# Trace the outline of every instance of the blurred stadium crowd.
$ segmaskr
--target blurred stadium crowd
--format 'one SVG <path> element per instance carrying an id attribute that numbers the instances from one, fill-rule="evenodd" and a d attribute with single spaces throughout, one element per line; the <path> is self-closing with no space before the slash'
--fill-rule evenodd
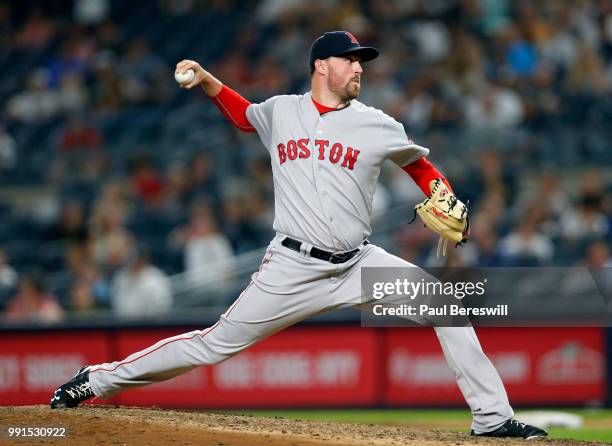
<path id="1" fill-rule="evenodd" d="M 308 91 L 307 55 L 312 40 L 327 30 L 349 29 L 360 41 L 380 48 L 384 56 L 365 66 L 361 101 L 386 111 L 404 124 L 409 135 L 431 150 L 431 160 L 446 173 L 459 196 L 470 200 L 473 240 L 460 250 L 452 250 L 451 264 L 490 266 L 581 265 L 610 267 L 612 138 L 612 0 L 541 1 L 471 0 L 267 0 L 257 1 L 197 0 L 121 1 L 100 0 L 0 1 L 0 114 L 0 305 L 5 321 L 51 321 L 108 308 L 120 316 L 161 313 L 173 304 L 169 276 L 186 270 L 230 277 L 234 257 L 266 245 L 272 234 L 273 200 L 269 159 L 256 137 L 237 133 L 200 91 L 182 91 L 173 81 L 174 64 L 184 58 L 195 59 L 254 103 L 276 94 Z M 385 247 L 417 264 L 432 263 L 433 236 L 419 225 L 404 225 L 421 193 L 402 170 L 389 165 L 384 169 L 375 202 L 375 212 L 383 222 L 391 208 L 404 207 L 404 214 L 383 236 Z"/>

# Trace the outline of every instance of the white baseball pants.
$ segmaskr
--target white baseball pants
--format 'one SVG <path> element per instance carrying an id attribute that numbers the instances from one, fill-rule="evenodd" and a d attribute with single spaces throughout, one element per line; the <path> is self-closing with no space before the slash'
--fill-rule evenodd
<path id="1" fill-rule="evenodd" d="M 413 267 L 415 266 L 371 244 L 364 246 L 356 256 L 344 264 L 333 264 L 312 258 L 305 252 L 296 252 L 282 246 L 280 242 L 285 236 L 277 235 L 271 242 L 258 272 L 254 273 L 250 284 L 214 325 L 204 330 L 199 330 L 165 339 L 120 361 L 92 366 L 89 379 L 95 395 L 101 398 L 107 398 L 127 389 L 169 379 L 199 366 L 216 364 L 227 359 L 272 334 L 316 314 L 338 308 L 360 305 L 362 301 L 360 267 Z M 483 352 L 472 327 L 436 327 L 436 332 L 448 364 L 454 372 L 460 389 L 473 414 L 472 429 L 477 432 L 492 431 L 513 416 L 503 384 L 495 368 Z M 410 333 L 408 328 L 405 334 L 408 342 Z"/>

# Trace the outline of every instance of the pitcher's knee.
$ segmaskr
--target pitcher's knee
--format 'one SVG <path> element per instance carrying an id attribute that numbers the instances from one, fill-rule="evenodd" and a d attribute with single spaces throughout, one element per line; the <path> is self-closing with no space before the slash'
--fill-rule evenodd
<path id="1" fill-rule="evenodd" d="M 193 339 L 197 342 L 192 343 L 192 349 L 188 355 L 195 360 L 196 365 L 212 365 L 220 363 L 245 349 L 254 343 L 258 339 L 255 335 L 251 333 L 247 327 L 243 329 L 222 316 L 220 320 L 210 328 L 203 330 Z"/>

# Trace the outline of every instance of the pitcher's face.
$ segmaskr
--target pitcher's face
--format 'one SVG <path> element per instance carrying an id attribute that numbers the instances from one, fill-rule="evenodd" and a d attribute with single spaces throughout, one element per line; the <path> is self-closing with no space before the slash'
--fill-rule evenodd
<path id="1" fill-rule="evenodd" d="M 330 57 L 326 60 L 328 68 L 327 85 L 328 89 L 335 94 L 345 102 L 358 97 L 360 92 L 360 79 L 363 72 L 359 56 L 349 54 L 348 56 Z"/>

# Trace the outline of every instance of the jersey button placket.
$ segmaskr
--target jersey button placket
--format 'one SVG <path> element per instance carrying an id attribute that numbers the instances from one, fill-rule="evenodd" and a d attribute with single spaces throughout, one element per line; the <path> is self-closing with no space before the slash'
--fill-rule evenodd
<path id="1" fill-rule="evenodd" d="M 322 169 L 322 165 L 319 159 L 319 154 L 317 150 L 312 158 L 313 166 L 314 167 L 313 171 L 315 178 L 315 186 L 320 192 L 321 199 L 320 197 L 319 203 L 321 204 L 323 216 L 325 217 L 329 214 L 326 208 L 326 202 L 328 194 L 325 188 L 324 182 L 320 181 L 319 174 Z M 324 117 L 320 116 L 316 125 L 314 129 L 314 134 L 318 136 L 323 134 L 323 130 L 321 128 L 324 122 Z M 333 217 L 329 217 L 330 225 L 333 221 Z M 331 232 L 329 235 L 332 236 Z"/>

